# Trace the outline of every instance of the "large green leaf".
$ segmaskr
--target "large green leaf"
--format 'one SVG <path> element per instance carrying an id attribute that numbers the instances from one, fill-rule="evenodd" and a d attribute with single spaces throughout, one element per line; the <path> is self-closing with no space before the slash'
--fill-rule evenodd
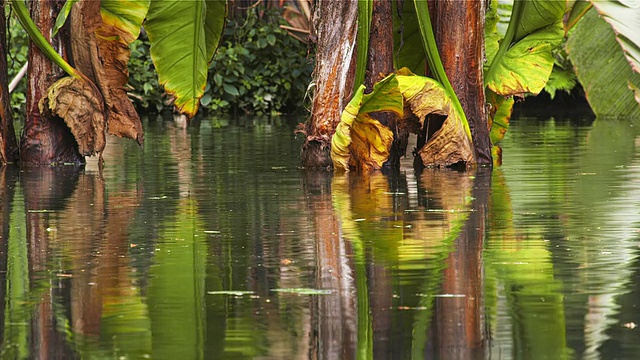
<path id="1" fill-rule="evenodd" d="M 222 36 L 224 29 L 227 13 L 227 4 L 226 0 L 206 0 L 207 8 L 206 8 L 205 31 L 206 36 L 205 41 L 207 50 L 206 55 L 209 63 L 211 62 L 219 44 L 219 41 Z"/>
<path id="2" fill-rule="evenodd" d="M 332 138 L 331 157 L 336 171 L 348 171 L 351 166 L 363 170 L 380 169 L 388 157 L 393 139 L 393 132 L 378 121 L 372 118 L 370 113 L 382 111 L 393 112 L 401 116 L 403 112 L 403 104 L 402 95 L 398 89 L 398 82 L 394 73 L 375 84 L 372 93 L 364 94 L 364 86 L 359 87 L 341 115 L 341 119 Z"/>
<path id="3" fill-rule="evenodd" d="M 553 69 L 554 61 L 551 51 L 561 43 L 564 35 L 564 31 L 561 22 L 557 21 L 553 24 L 538 30 L 520 40 L 511 47 L 500 57 L 496 56 L 486 77 L 485 82 L 488 88 L 500 95 L 507 96 L 517 95 L 522 96 L 527 93 L 537 94 L 544 88 Z"/>
<path id="4" fill-rule="evenodd" d="M 635 0 L 615 0 L 603 1 L 599 0 L 597 1 L 592 1 L 592 5 L 596 8 L 599 14 L 612 28 L 616 35 L 616 39 L 622 48 L 625 55 L 635 73 L 640 73 L 640 1 Z"/>
<path id="5" fill-rule="evenodd" d="M 188 116 L 194 116 L 198 108 L 199 100 L 204 93 L 208 69 L 208 64 L 219 41 L 219 26 L 224 23 L 225 12 L 215 13 L 211 6 L 220 6 L 209 3 L 214 1 L 208 1 L 155 0 L 151 2 L 145 25 L 151 44 L 151 55 L 159 76 L 159 82 L 164 86 L 166 91 L 175 97 L 175 105 L 180 111 Z M 221 3 L 226 5 L 226 1 L 215 1 L 217 3 Z"/>
<path id="6" fill-rule="evenodd" d="M 616 35 L 609 24 L 598 15 L 595 8 L 587 12 L 580 22 L 576 25 L 567 41 L 566 48 L 579 80 L 585 91 L 586 97 L 594 113 L 600 117 L 640 117 L 640 107 L 634 96 L 634 92 L 629 89 L 629 84 L 640 84 L 640 74 L 634 72 L 619 43 L 616 39 Z"/>
<path id="7" fill-rule="evenodd" d="M 118 37 L 128 44 L 134 41 L 139 35 L 142 23 L 147 15 L 150 5 L 151 0 L 137 0 L 124 2 L 120 0 L 101 0 L 100 7 L 101 16 L 104 23 L 118 30 Z"/>
<path id="8" fill-rule="evenodd" d="M 543 89 L 551 73 L 554 63 L 551 51 L 561 43 L 564 36 L 564 31 L 562 25 L 562 19 L 564 12 L 564 1 L 534 0 L 527 1 L 515 1 L 509 25 L 497 51 L 494 57 L 493 52 L 488 53 L 488 61 L 490 65 L 485 73 L 485 84 L 493 91 L 502 96 L 522 95 L 526 93 L 537 94 Z"/>
<path id="9" fill-rule="evenodd" d="M 503 139 L 509 127 L 514 101 L 513 97 L 506 98 L 498 95 L 488 89 L 486 96 L 486 100 L 488 104 L 490 104 L 489 118 L 490 128 L 490 139 L 492 144 L 495 145 Z"/>

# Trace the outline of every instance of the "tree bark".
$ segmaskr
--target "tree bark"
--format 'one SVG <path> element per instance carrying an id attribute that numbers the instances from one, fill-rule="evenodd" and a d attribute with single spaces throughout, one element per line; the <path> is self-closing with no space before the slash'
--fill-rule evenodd
<path id="1" fill-rule="evenodd" d="M 341 113 L 350 98 L 353 86 L 355 66 L 353 62 L 357 29 L 358 6 L 357 1 L 318 0 L 315 5 L 313 20 L 313 31 L 312 38 L 316 39 L 316 65 L 314 70 L 313 79 L 315 86 L 315 93 L 312 103 L 311 115 L 302 132 L 306 134 L 306 139 L 301 152 L 302 165 L 306 168 L 322 168 L 332 166 L 330 155 L 331 139 L 340 120 Z"/>
<path id="2" fill-rule="evenodd" d="M 10 104 L 10 95 L 8 91 L 8 67 L 6 55 L 9 51 L 6 47 L 6 26 L 4 6 L 0 6 L 0 96 L 0 165 L 16 162 L 18 155 L 18 150 Z"/>
<path id="3" fill-rule="evenodd" d="M 476 152 L 477 163 L 482 166 L 491 166 L 492 162 L 488 123 L 485 108 L 485 101 L 483 71 L 484 47 L 483 48 L 484 30 L 485 0 L 462 1 L 450 0 L 432 0 L 430 6 L 438 48 L 447 75 L 461 103 L 468 120 L 471 131 Z"/>
<path id="4" fill-rule="evenodd" d="M 84 163 L 84 159 L 78 151 L 78 146 L 73 136 L 64 121 L 58 117 L 45 118 L 40 114 L 38 103 L 49 87 L 62 76 L 62 71 L 54 64 L 31 42 L 29 49 L 29 57 L 27 95 L 27 111 L 25 124 L 21 139 L 20 148 L 21 163 L 31 165 L 40 165 L 60 163 L 72 163 L 79 164 Z M 53 0 L 29 1 L 31 17 L 34 21 L 46 39 L 56 48 L 60 48 L 58 41 L 52 42 L 51 34 L 55 19 L 61 5 L 58 1 Z"/>
<path id="5" fill-rule="evenodd" d="M 392 0 L 373 0 L 372 18 L 369 39 L 369 46 L 367 58 L 367 68 L 364 83 L 366 88 L 366 92 L 371 92 L 375 83 L 379 81 L 387 75 L 394 72 L 393 51 L 394 40 L 393 35 L 393 11 Z M 405 155 L 408 138 L 408 131 L 404 128 L 399 128 L 398 123 L 398 117 L 392 113 L 378 113 L 371 116 L 393 131 L 394 137 L 389 158 L 383 166 L 395 168 L 399 168 L 399 158 Z"/>

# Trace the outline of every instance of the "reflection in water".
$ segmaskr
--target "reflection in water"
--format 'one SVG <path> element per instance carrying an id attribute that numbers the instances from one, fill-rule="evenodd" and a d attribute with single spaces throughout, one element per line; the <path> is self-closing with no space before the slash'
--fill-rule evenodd
<path id="1" fill-rule="evenodd" d="M 504 166 L 493 171 L 482 169 L 467 173 L 439 170 L 362 175 L 303 171 L 298 168 L 300 141 L 293 136 L 294 126 L 282 120 L 207 120 L 185 129 L 160 121 L 148 121 L 145 148 L 115 138 L 105 152 L 106 166 L 101 173 L 93 163 L 85 168 L 0 168 L 0 358 L 71 359 L 75 358 L 234 359 L 340 359 L 367 358 L 513 359 L 634 358 L 638 353 L 639 234 L 640 161 L 636 123 L 597 120 L 593 125 L 516 119 L 503 143 Z"/>

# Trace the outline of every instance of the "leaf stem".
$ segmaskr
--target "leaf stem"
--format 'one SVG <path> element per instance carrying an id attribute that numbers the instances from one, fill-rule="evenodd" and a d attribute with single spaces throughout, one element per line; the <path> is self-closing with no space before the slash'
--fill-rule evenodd
<path id="1" fill-rule="evenodd" d="M 518 1 L 514 1 L 511 17 L 504 37 L 500 43 L 498 50 L 491 63 L 484 77 L 485 85 L 486 87 L 486 80 L 492 78 L 497 68 L 497 64 L 501 63 L 501 59 L 506 53 L 511 46 L 512 42 L 514 41 L 517 30 L 523 11 L 524 5 L 524 1 Z"/>
<path id="2" fill-rule="evenodd" d="M 442 84 L 452 101 L 452 105 L 460 115 L 467 135 L 471 140 L 471 133 L 466 115 L 458 98 L 447 76 L 439 54 L 430 18 L 428 7 L 428 2 L 423 0 L 414 0 L 414 4 L 423 43 L 426 52 L 428 65 L 430 70 L 434 75 L 437 81 Z"/>

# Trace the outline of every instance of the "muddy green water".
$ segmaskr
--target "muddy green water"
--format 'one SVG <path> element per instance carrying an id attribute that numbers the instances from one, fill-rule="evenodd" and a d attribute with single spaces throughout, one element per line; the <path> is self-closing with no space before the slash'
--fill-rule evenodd
<path id="1" fill-rule="evenodd" d="M 111 139 L 102 174 L 93 161 L 80 171 L 70 168 L 0 169 L 0 359 L 475 359 L 640 359 L 640 122 L 598 120 L 594 122 L 516 118 L 503 144 L 503 165 L 492 172 L 432 170 L 416 173 L 407 158 L 400 173 L 340 176 L 298 169 L 301 135 L 294 135 L 295 124 L 282 120 L 241 120 L 205 119 L 186 130 L 158 120 L 145 122 L 146 140 L 143 150 L 130 141 Z"/>

